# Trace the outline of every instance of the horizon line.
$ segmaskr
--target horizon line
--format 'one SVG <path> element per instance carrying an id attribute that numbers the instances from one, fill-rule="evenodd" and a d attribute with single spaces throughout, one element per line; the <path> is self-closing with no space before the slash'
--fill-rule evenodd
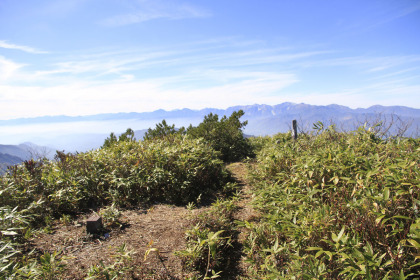
<path id="1" fill-rule="evenodd" d="M 388 108 L 391 107 L 402 107 L 411 109 L 420 110 L 420 108 L 411 107 L 402 105 L 384 105 L 378 104 L 372 105 L 368 107 L 362 107 L 352 108 L 348 106 L 334 103 L 326 105 L 315 105 L 303 102 L 299 103 L 286 101 L 284 102 L 272 105 L 266 104 L 258 104 L 258 103 L 243 105 L 237 105 L 231 106 L 224 108 L 206 107 L 199 109 L 186 108 L 188 107 L 167 110 L 162 108 L 151 111 L 135 112 L 117 112 L 101 113 L 89 115 L 46 115 L 30 117 L 22 117 L 10 119 L 0 119 L 0 122 L 5 122 L 21 120 L 30 120 L 46 118 L 56 118 L 60 117 L 71 118 L 79 118 L 99 116 L 107 115 L 128 114 L 141 114 L 154 113 L 158 111 L 171 112 L 184 110 L 188 110 L 192 111 L 197 112 L 205 110 L 227 110 L 236 107 L 262 106 L 269 106 L 273 107 L 275 106 L 287 104 L 298 105 L 307 105 L 317 107 L 323 107 L 336 106 L 345 107 L 351 110 L 366 109 L 379 106 Z"/>

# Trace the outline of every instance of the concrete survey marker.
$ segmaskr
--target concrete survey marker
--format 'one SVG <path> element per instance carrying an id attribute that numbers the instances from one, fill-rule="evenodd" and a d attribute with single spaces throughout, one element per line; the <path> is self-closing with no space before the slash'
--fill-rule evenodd
<path id="1" fill-rule="evenodd" d="M 100 216 L 94 215 L 90 217 L 89 217 L 86 222 L 86 227 L 87 233 L 93 234 L 98 232 L 102 227 L 102 219 Z"/>

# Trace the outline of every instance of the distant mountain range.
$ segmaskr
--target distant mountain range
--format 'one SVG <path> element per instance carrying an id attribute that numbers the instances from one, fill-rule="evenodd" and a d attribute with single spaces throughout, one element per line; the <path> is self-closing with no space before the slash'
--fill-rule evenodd
<path id="1" fill-rule="evenodd" d="M 47 147 L 39 146 L 32 143 L 27 142 L 22 144 L 16 145 L 0 145 L 0 174 L 7 170 L 8 166 L 17 164 L 21 163 L 26 160 L 33 158 L 44 158 L 42 157 L 51 158 L 54 156 L 55 151 Z"/>
<path id="2" fill-rule="evenodd" d="M 299 104 L 286 102 L 275 106 L 260 104 L 241 106 L 236 106 L 225 109 L 206 108 L 201 110 L 181 109 L 169 111 L 161 110 L 157 110 L 152 112 L 136 113 L 125 113 L 103 114 L 73 117 L 69 116 L 49 116 L 33 118 L 25 118 L 10 120 L 0 120 L 0 128 L 2 125 L 43 124 L 78 122 L 98 122 L 133 120 L 144 121 L 151 123 L 157 123 L 164 119 L 169 123 L 174 123 L 178 126 L 199 123 L 204 117 L 210 113 L 218 114 L 219 116 L 228 115 L 235 111 L 243 110 L 245 113 L 243 120 L 248 120 L 248 125 L 245 129 L 245 133 L 253 135 L 269 135 L 289 130 L 291 121 L 296 118 L 302 127 L 311 127 L 312 124 L 319 121 L 326 122 L 332 121 L 346 128 L 350 128 L 355 125 L 362 124 L 367 120 L 375 120 L 379 118 L 389 120 L 394 119 L 395 122 L 398 117 L 401 121 L 412 123 L 408 133 L 414 133 L 420 123 L 420 109 L 411 108 L 402 106 L 385 106 L 377 105 L 366 108 L 351 109 L 349 107 L 337 105 L 319 106 L 301 103 Z M 149 127 L 140 127 L 132 129 L 146 129 Z M 96 137 L 94 133 L 91 137 Z"/>
<path id="3" fill-rule="evenodd" d="M 301 130 L 311 130 L 313 123 L 320 121 L 328 124 L 332 122 L 337 124 L 339 128 L 348 130 L 355 129 L 367 121 L 372 124 L 380 120 L 387 122 L 394 122 L 397 128 L 399 124 L 410 124 L 405 136 L 419 136 L 420 120 L 420 109 L 398 106 L 382 106 L 378 105 L 367 108 L 352 109 L 348 107 L 337 105 L 319 106 L 300 103 L 300 104 L 286 102 L 275 106 L 261 104 L 230 107 L 226 109 L 207 108 L 202 110 L 180 109 L 171 111 L 159 110 L 141 113 L 124 113 L 102 114 L 86 116 L 49 116 L 8 120 L 0 120 L 0 130 L 4 127 L 13 127 L 25 129 L 32 127 L 54 126 L 62 128 L 59 134 L 54 132 L 34 134 L 28 133 L 27 138 L 23 140 L 51 147 L 49 151 L 61 150 L 81 152 L 100 147 L 111 132 L 122 133 L 129 127 L 136 131 L 136 139 L 141 139 L 149 127 L 153 127 L 164 119 L 170 124 L 174 124 L 178 127 L 199 124 L 208 113 L 230 116 L 233 111 L 243 110 L 245 113 L 241 120 L 247 120 L 248 124 L 243 132 L 248 135 L 269 135 L 290 130 L 292 120 L 297 119 Z M 0 162 L 8 162 L 12 164 L 19 159 L 25 160 L 29 156 L 22 150 L 29 150 L 24 145 L 0 145 Z M 90 132 L 76 130 L 86 124 L 91 124 Z M 101 132 L 95 131 L 95 127 L 100 123 L 104 128 Z M 71 125 L 71 129 L 66 130 L 66 125 Z M 4 137 L 0 142 L 5 142 Z M 22 132 L 19 139 L 22 139 Z"/>
<path id="4" fill-rule="evenodd" d="M 233 107 L 233 110 L 240 109 L 245 111 L 244 119 L 249 120 L 249 124 L 246 130 L 247 133 L 255 135 L 269 135 L 290 130 L 292 120 L 296 119 L 302 130 L 310 130 L 315 122 L 321 121 L 327 124 L 331 122 L 336 124 L 340 128 L 347 130 L 355 129 L 359 126 L 366 122 L 373 123 L 381 120 L 387 123 L 393 121 L 397 127 L 399 123 L 411 124 L 406 133 L 409 136 L 415 134 L 419 127 L 420 123 L 420 109 L 416 109 L 402 106 L 383 106 L 377 105 L 364 109 L 360 108 L 356 109 L 338 105 L 319 106 L 304 104 L 285 103 L 274 106 L 264 105 L 241 106 Z"/>
<path id="5" fill-rule="evenodd" d="M 0 175 L 4 173 L 7 169 L 8 166 L 19 164 L 24 161 L 21 158 L 7 154 L 0 153 Z"/>
<path id="6" fill-rule="evenodd" d="M 48 123 L 57 123 L 95 121 L 130 120 L 136 119 L 141 120 L 150 120 L 191 119 L 201 118 L 210 113 L 217 114 L 221 116 L 230 114 L 235 111 L 242 110 L 246 113 L 243 118 L 251 122 L 255 119 L 289 119 L 296 118 L 304 120 L 313 120 L 313 122 L 326 119 L 331 119 L 339 121 L 345 120 L 356 117 L 371 117 L 379 114 L 384 115 L 394 115 L 402 117 L 415 119 L 420 117 L 420 109 L 401 106 L 385 106 L 377 105 L 366 108 L 352 109 L 348 107 L 334 104 L 325 106 L 310 105 L 302 103 L 299 104 L 287 102 L 280 104 L 271 106 L 262 104 L 229 107 L 225 109 L 208 108 L 200 110 L 192 110 L 187 108 L 167 111 L 161 109 L 152 112 L 134 113 L 117 113 L 101 114 L 85 116 L 47 116 L 31 118 L 23 118 L 8 120 L 0 120 L 0 126 L 7 125 L 37 124 Z M 256 134 L 266 134 L 264 130 Z"/>

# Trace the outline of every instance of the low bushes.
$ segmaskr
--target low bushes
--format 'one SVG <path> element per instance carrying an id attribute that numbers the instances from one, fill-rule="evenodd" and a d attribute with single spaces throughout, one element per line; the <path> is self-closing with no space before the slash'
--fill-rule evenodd
<path id="1" fill-rule="evenodd" d="M 219 152 L 219 158 L 225 162 L 231 162 L 243 160 L 245 158 L 254 156 L 253 148 L 248 139 L 244 137 L 243 128 L 247 125 L 247 121 L 241 122 L 240 119 L 245 113 L 241 110 L 233 112 L 229 117 L 224 116 L 220 118 L 217 114 L 211 113 L 205 116 L 203 121 L 199 125 L 195 127 L 191 125 L 186 129 L 182 127 L 176 130 L 175 125 L 168 125 L 164 119 L 159 125 L 158 123 L 154 129 L 149 128 L 144 137 L 147 140 L 158 138 L 164 138 L 170 135 L 185 135 L 190 138 L 195 139 L 199 139 L 201 138 L 215 150 Z M 116 141 L 115 136 L 112 139 Z"/>
<path id="2" fill-rule="evenodd" d="M 136 205 L 140 203 L 163 202 L 177 204 L 185 204 L 196 199 L 200 195 L 205 196 L 223 186 L 227 181 L 228 175 L 222 163 L 218 158 L 218 154 L 200 139 L 189 139 L 181 137 L 173 137 L 169 139 L 158 139 L 140 142 L 128 141 L 119 142 L 114 145 L 85 153 L 75 155 L 59 153 L 58 161 L 45 162 L 27 161 L 24 165 L 12 167 L 6 176 L 0 178 L 0 204 L 12 208 L 17 207 L 21 210 L 25 209 L 34 214 L 40 214 L 40 208 L 46 213 L 57 216 L 99 206 L 115 203 L 120 206 Z"/>
<path id="3" fill-rule="evenodd" d="M 219 119 L 218 115 L 210 113 L 209 115 L 205 116 L 203 122 L 196 127 L 190 126 L 185 133 L 190 137 L 195 138 L 202 138 L 210 144 L 215 150 L 220 152 L 220 158 L 225 162 L 232 162 L 242 160 L 248 157 L 252 157 L 253 153 L 252 148 L 248 140 L 244 137 L 242 129 L 247 125 L 247 121 L 241 122 L 240 119 L 245 113 L 241 110 L 233 112 L 229 117 L 224 116 Z"/>
<path id="4" fill-rule="evenodd" d="M 260 150 L 258 157 L 258 167 L 254 173 L 256 185 L 254 207 L 264 214 L 262 221 L 243 224 L 249 231 L 247 240 L 244 244 L 244 251 L 250 264 L 248 274 L 269 279 L 287 278 L 310 279 L 415 279 L 420 267 L 419 259 L 420 187 L 420 139 L 380 139 L 370 130 L 363 127 L 353 133 L 338 133 L 331 128 L 301 138 L 296 141 L 282 141 L 289 138 L 288 134 L 278 135 L 270 139 L 257 139 Z"/>

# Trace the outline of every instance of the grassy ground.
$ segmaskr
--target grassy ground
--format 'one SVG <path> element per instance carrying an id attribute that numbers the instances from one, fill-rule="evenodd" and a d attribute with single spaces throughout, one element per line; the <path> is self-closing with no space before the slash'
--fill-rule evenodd
<path id="1" fill-rule="evenodd" d="M 185 279 L 195 274 L 189 269 L 184 269 L 184 263 L 181 257 L 174 253 L 186 249 L 185 232 L 196 224 L 203 221 L 203 215 L 212 211 L 217 215 L 221 209 L 214 210 L 214 205 L 187 208 L 170 205 L 159 204 L 147 209 L 136 209 L 119 211 L 118 225 L 111 227 L 97 235 L 90 235 L 86 233 L 85 223 L 90 214 L 85 214 L 70 222 L 58 221 L 51 226 L 48 233 L 39 233 L 30 240 L 31 248 L 40 254 L 60 252 L 59 256 L 65 265 L 57 276 L 61 279 L 83 279 L 88 277 L 90 267 L 98 266 L 111 267 L 115 262 L 118 249 L 125 245 L 127 252 L 131 252 L 125 263 L 119 264 L 120 268 L 124 267 L 128 270 L 123 277 L 130 279 Z M 228 226 L 234 225 L 234 220 L 251 220 L 256 216 L 250 204 L 251 197 L 250 188 L 247 179 L 247 169 L 245 163 L 233 163 L 228 166 L 237 182 L 241 192 L 234 201 L 234 205 Z M 224 268 L 224 279 L 235 279 L 243 273 L 245 266 L 243 262 L 239 245 L 234 253 L 231 249 L 230 254 L 236 255 L 235 268 L 230 264 Z M 243 234 L 239 231 L 237 245 Z M 151 251 L 145 259 L 146 250 Z M 218 215 L 215 219 L 221 219 Z"/>

